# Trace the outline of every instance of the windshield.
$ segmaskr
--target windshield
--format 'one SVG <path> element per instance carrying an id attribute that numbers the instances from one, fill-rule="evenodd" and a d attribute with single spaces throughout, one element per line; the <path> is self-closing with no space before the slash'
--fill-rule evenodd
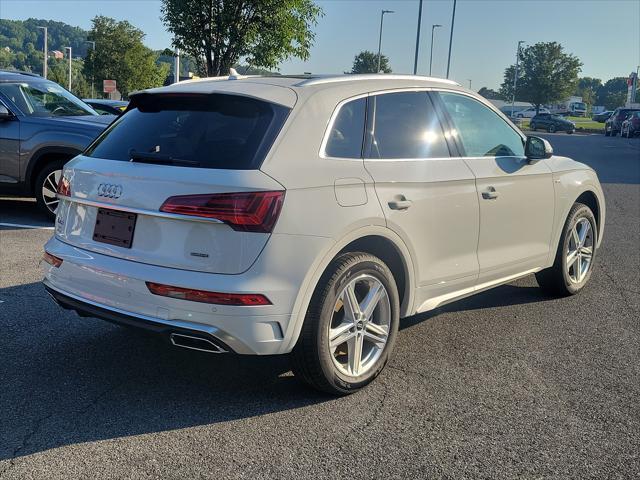
<path id="1" fill-rule="evenodd" d="M 582 110 L 586 108 L 586 104 L 585 103 L 577 102 L 572 105 L 574 105 L 574 109 L 577 109 Z"/>
<path id="2" fill-rule="evenodd" d="M 15 83 L 0 83 L 0 92 L 15 104 L 23 114 L 30 116 L 42 117 L 65 116 L 98 115 L 93 109 L 74 96 L 69 92 L 55 83 L 51 82 L 42 81 L 30 83 L 23 82 Z"/>
<path id="3" fill-rule="evenodd" d="M 85 155 L 105 159 L 201 168 L 246 170 L 258 168 L 281 128 L 289 112 L 286 107 L 247 97 L 221 94 L 161 95 L 141 94 L 135 97 L 129 110 L 115 121 L 86 151 Z"/>

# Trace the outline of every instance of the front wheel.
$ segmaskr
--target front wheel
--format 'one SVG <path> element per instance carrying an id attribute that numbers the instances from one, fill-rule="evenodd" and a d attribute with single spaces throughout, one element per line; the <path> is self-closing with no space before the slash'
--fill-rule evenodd
<path id="1" fill-rule="evenodd" d="M 550 125 L 548 128 L 548 132 L 551 133 L 555 133 L 556 129 L 557 128 L 553 125 Z"/>
<path id="2" fill-rule="evenodd" d="M 575 203 L 569 213 L 557 249 L 555 260 L 553 266 L 549 268 L 536 273 L 536 278 L 541 288 L 553 294 L 563 296 L 573 295 L 581 291 L 586 285 L 591 277 L 593 264 L 596 252 L 597 228 L 594 214 L 588 206 L 580 203 Z"/>
<path id="3" fill-rule="evenodd" d="M 537 126 L 535 122 L 531 122 L 530 125 L 530 129 L 534 131 L 536 131 L 536 128 Z"/>
<path id="4" fill-rule="evenodd" d="M 333 260 L 314 292 L 298 341 L 291 354 L 292 368 L 295 375 L 314 388 L 337 395 L 343 395 L 355 392 L 373 381 L 383 369 L 392 352 L 399 325 L 399 297 L 394 277 L 386 264 L 376 257 L 367 253 L 346 253 Z"/>
<path id="5" fill-rule="evenodd" d="M 52 162 L 44 167 L 37 176 L 34 186 L 34 192 L 36 199 L 37 205 L 41 211 L 51 219 L 55 218 L 56 212 L 58 205 L 57 190 L 62 172 L 64 162 Z"/>

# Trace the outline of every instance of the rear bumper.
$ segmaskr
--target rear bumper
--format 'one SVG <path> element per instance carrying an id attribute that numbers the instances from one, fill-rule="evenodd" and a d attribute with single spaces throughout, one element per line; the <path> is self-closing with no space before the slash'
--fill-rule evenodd
<path id="1" fill-rule="evenodd" d="M 328 239 L 293 235 L 274 235 L 252 269 L 240 275 L 227 275 L 188 271 L 144 264 L 87 251 L 67 244 L 54 237 L 45 246 L 46 251 L 64 261 L 58 269 L 42 261 L 45 287 L 61 305 L 85 315 L 165 333 L 184 329 L 218 339 L 237 354 L 285 354 L 293 343 L 290 337 L 296 329 L 291 327 L 296 320 L 292 312 L 305 278 L 314 260 Z M 264 306 L 229 306 L 195 302 L 155 295 L 146 286 L 147 281 L 180 287 L 229 293 L 257 293 L 265 295 L 273 304 Z"/>

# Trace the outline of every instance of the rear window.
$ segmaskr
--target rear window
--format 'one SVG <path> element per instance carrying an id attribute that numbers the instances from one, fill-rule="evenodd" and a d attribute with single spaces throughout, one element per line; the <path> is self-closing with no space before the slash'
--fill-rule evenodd
<path id="1" fill-rule="evenodd" d="M 85 155 L 103 159 L 161 164 L 199 168 L 248 170 L 259 168 L 287 117 L 289 108 L 242 96 L 221 94 L 195 95 L 183 95 L 169 94 L 163 95 L 141 94 L 134 97 L 128 111 L 113 123 L 86 151 Z"/>

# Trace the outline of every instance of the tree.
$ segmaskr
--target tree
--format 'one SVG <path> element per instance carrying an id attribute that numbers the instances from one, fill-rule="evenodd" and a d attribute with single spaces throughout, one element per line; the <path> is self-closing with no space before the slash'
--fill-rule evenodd
<path id="1" fill-rule="evenodd" d="M 478 92 L 480 95 L 487 99 L 505 100 L 504 99 L 504 97 L 498 92 L 492 89 L 486 87 L 482 87 Z"/>
<path id="2" fill-rule="evenodd" d="M 101 85 L 104 79 L 113 79 L 117 81 L 117 88 L 125 97 L 132 91 L 163 85 L 169 71 L 169 65 L 165 63 L 156 63 L 158 55 L 142 43 L 145 36 L 143 32 L 126 21 L 117 21 L 111 18 L 103 16 L 97 16 L 92 20 L 93 26 L 88 35 L 90 41 L 96 41 L 96 51 L 89 50 L 84 66 L 85 77 L 89 79 L 94 78 L 97 86 Z"/>
<path id="3" fill-rule="evenodd" d="M 91 91 L 91 87 L 83 73 L 84 65 L 84 61 L 80 59 L 72 59 L 72 77 L 71 92 L 75 95 L 81 98 L 86 98 L 90 96 Z M 48 79 L 66 88 L 68 84 L 68 67 L 69 69 L 68 59 L 56 59 L 50 58 L 48 66 Z"/>
<path id="4" fill-rule="evenodd" d="M 624 105 L 626 101 L 628 88 L 626 77 L 616 77 L 607 81 L 597 90 L 596 99 L 596 103 L 599 105 L 603 105 L 609 110 L 613 110 L 618 107 Z"/>
<path id="5" fill-rule="evenodd" d="M 578 81 L 577 88 L 575 94 L 578 96 L 582 97 L 583 101 L 584 102 L 590 105 L 594 105 L 596 100 L 597 90 L 602 86 L 602 82 L 600 79 L 589 77 L 581 77 Z"/>
<path id="6" fill-rule="evenodd" d="M 210 76 L 225 75 L 242 58 L 248 66 L 275 69 L 282 60 L 292 57 L 307 59 L 315 36 L 311 29 L 322 14 L 322 9 L 310 0 L 162 0 L 162 20 L 174 38 L 173 44 L 198 61 L 200 73 Z"/>
<path id="7" fill-rule="evenodd" d="M 370 51 L 363 51 L 355 56 L 351 73 L 357 74 L 368 73 L 378 73 L 378 55 Z M 385 73 L 391 73 L 392 71 L 389 65 L 389 60 L 385 55 L 381 55 L 380 70 Z"/>
<path id="8" fill-rule="evenodd" d="M 536 106 L 536 113 L 542 105 L 565 100 L 574 93 L 578 83 L 578 77 L 582 64 L 578 58 L 571 54 L 564 53 L 561 45 L 556 42 L 542 42 L 525 48 L 520 51 L 520 62 L 518 70 L 517 95 L 517 100 L 529 102 Z M 506 98 L 512 98 L 515 69 L 514 65 L 505 68 L 504 79 L 499 92 Z"/>

